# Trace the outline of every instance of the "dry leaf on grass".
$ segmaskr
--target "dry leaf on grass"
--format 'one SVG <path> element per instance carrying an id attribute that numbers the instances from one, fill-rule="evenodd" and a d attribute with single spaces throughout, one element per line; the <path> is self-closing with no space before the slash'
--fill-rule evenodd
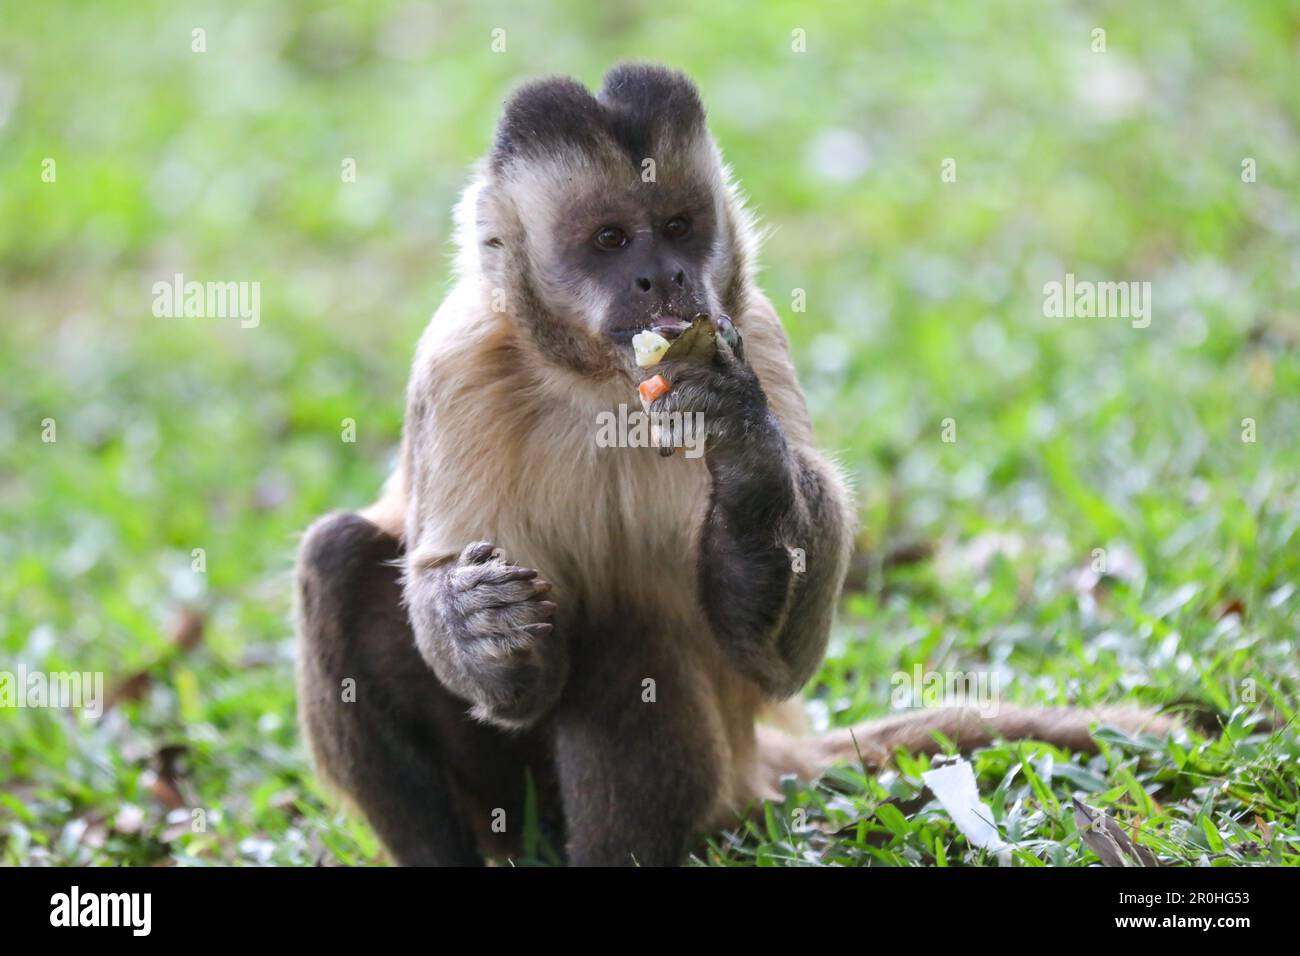
<path id="1" fill-rule="evenodd" d="M 1159 865 L 1154 855 L 1149 850 L 1132 842 L 1119 824 L 1101 811 L 1092 809 L 1074 797 L 1073 804 L 1076 826 L 1084 842 L 1098 857 L 1104 865 L 1116 867 L 1135 866 L 1153 867 Z"/>

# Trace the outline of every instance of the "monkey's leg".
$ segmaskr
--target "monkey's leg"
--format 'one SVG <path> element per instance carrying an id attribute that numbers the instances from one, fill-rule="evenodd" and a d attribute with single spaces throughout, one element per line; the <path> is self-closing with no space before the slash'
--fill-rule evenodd
<path id="1" fill-rule="evenodd" d="M 320 772 L 349 795 L 361 809 L 397 863 L 405 865 L 467 865 L 482 862 L 453 787 L 451 750 L 460 749 L 456 712 L 467 708 L 448 694 L 418 654 L 400 597 L 399 569 L 390 563 L 399 556 L 399 542 L 356 514 L 335 514 L 318 520 L 308 531 L 300 549 L 298 565 L 298 673 L 300 718 Z"/>
<path id="2" fill-rule="evenodd" d="M 665 866 L 682 864 L 697 835 L 713 820 L 718 803 L 726 739 L 704 670 L 652 643 L 655 638 L 619 628 L 590 641 L 573 654 L 575 671 L 555 716 L 555 755 L 568 835 L 568 858 L 571 865 L 624 865 Z M 621 645 L 619 654 L 609 653 L 615 642 Z"/>

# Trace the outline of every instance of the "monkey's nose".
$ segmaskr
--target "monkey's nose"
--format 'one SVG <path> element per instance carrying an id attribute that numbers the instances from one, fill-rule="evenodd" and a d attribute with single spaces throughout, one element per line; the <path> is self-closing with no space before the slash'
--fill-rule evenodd
<path id="1" fill-rule="evenodd" d="M 677 290 L 685 289 L 687 285 L 687 276 L 683 269 L 662 268 L 652 268 L 649 275 L 639 275 L 634 280 L 635 286 L 642 292 L 650 292 L 657 289 L 662 295 L 672 295 L 677 294 Z"/>

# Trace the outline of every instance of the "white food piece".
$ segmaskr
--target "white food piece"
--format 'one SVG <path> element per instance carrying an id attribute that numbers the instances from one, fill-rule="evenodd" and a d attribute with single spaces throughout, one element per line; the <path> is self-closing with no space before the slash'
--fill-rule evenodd
<path id="1" fill-rule="evenodd" d="M 669 341 L 662 336 L 652 330 L 645 330 L 633 336 L 632 341 L 637 365 L 643 369 L 657 364 L 670 347 Z"/>

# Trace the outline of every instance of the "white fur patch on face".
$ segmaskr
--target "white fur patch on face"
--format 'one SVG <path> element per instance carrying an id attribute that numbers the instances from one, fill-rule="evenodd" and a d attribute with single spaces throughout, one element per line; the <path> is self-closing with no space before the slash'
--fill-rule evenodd
<path id="1" fill-rule="evenodd" d="M 594 332 L 599 330 L 607 324 L 610 311 L 614 305 L 612 296 L 600 289 L 596 283 L 590 282 L 583 282 L 584 292 L 582 299 L 586 304 L 586 308 L 583 314 L 586 319 L 587 327 Z"/>
<path id="2" fill-rule="evenodd" d="M 501 184 L 522 227 L 522 252 L 527 258 L 530 278 L 543 301 L 558 312 L 581 316 L 589 328 L 598 328 L 611 304 L 594 282 L 563 274 L 559 266 L 562 251 L 558 243 L 566 204 L 577 188 L 572 184 L 581 183 L 584 190 L 613 187 L 610 176 L 580 155 L 567 154 L 517 162 L 510 169 L 509 179 Z"/>

